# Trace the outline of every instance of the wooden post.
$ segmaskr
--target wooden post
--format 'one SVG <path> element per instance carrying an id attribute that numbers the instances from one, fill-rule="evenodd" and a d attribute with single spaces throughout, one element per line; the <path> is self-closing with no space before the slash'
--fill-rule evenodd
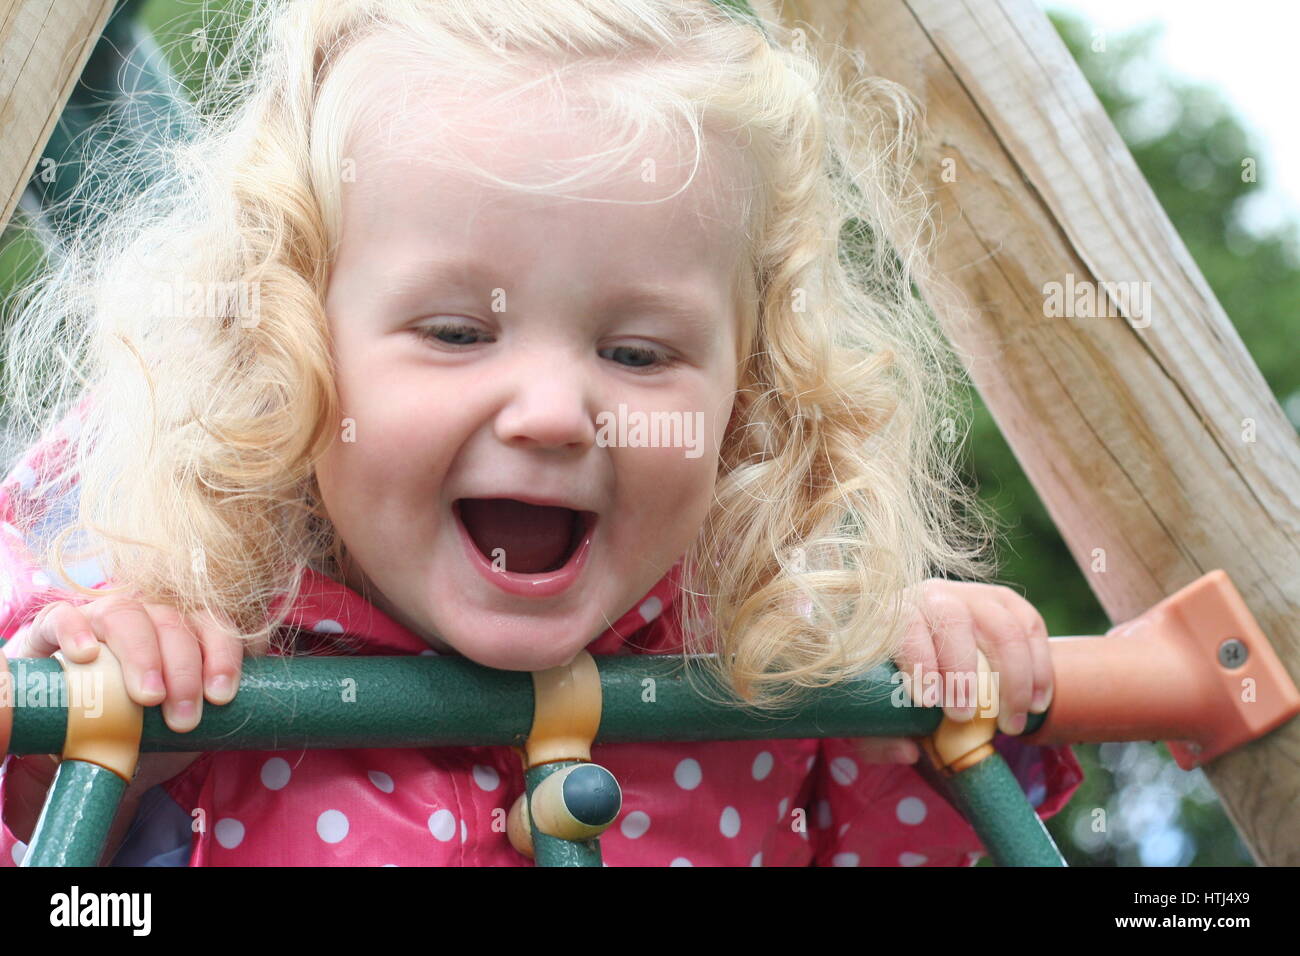
<path id="1" fill-rule="evenodd" d="M 976 385 L 1112 621 L 1127 621 L 1212 568 L 1226 569 L 1295 681 L 1300 678 L 1300 441 L 1064 44 L 1031 0 L 755 0 L 755 6 L 805 30 L 810 43 L 832 41 L 861 52 L 868 70 L 904 85 L 925 108 L 928 131 L 919 162 L 944 232 L 935 250 L 939 269 L 966 299 L 967 313 L 943 319 Z M 1260 864 L 1300 865 L 1300 722 L 1294 721 L 1204 768 L 1228 813 Z M 1086 315 L 1059 312 L 1088 290 L 1100 293 Z"/>
<path id="2" fill-rule="evenodd" d="M 0 230 L 6 225 L 34 170 L 37 162 L 113 8 L 114 0 L 0 0 L 0 189 L 5 203 L 0 211 Z"/>

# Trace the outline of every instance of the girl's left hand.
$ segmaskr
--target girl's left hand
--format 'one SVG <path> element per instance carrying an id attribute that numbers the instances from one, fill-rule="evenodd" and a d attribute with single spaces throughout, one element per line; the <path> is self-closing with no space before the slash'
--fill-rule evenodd
<path id="1" fill-rule="evenodd" d="M 1010 587 L 932 578 L 920 584 L 902 647 L 895 660 L 911 699 L 931 703 L 927 699 L 943 688 L 974 687 L 978 698 L 959 708 L 948 693 L 942 701 L 945 715 L 956 721 L 970 720 L 980 705 L 978 681 L 970 681 L 978 666 L 976 648 L 983 651 L 997 680 L 987 685 L 998 690 L 998 728 L 1005 734 L 1019 734 L 1024 728 L 1028 713 L 1043 713 L 1051 703 L 1053 679 L 1046 627 L 1038 611 Z M 915 763 L 921 752 L 915 739 L 878 737 L 859 740 L 864 760 L 880 763 Z M 923 683 L 913 691 L 912 679 L 918 670 Z"/>

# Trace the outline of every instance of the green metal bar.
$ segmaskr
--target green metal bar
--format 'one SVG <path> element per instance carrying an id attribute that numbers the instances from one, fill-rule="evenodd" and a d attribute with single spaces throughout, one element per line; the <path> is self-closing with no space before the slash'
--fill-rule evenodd
<path id="1" fill-rule="evenodd" d="M 998 866 L 1037 867 L 1066 866 L 1065 861 L 1003 758 L 995 754 L 948 779 L 959 807 Z"/>
<path id="2" fill-rule="evenodd" d="M 530 673 L 488 669 L 459 657 L 375 657 L 257 658 L 246 660 L 238 693 L 228 706 L 205 705 L 200 726 L 184 735 L 165 726 L 159 707 L 145 708 L 141 752 L 372 747 L 523 745 L 533 721 L 533 687 Z M 604 704 L 596 743 L 931 735 L 943 719 L 939 708 L 899 705 L 905 699 L 891 664 L 826 689 L 800 707 L 767 714 L 743 706 L 704 669 L 700 659 L 653 655 L 597 655 Z M 1021 789 L 999 756 L 949 780 L 973 827 L 994 857 L 1018 865 L 1059 865 L 1060 859 Z M 60 753 L 66 731 L 66 688 L 61 667 L 52 659 L 11 660 L 14 714 L 11 753 Z M 538 835 L 538 865 L 599 865 L 599 848 Z M 529 771 L 529 793 L 544 777 L 568 764 L 556 763 Z M 1045 717 L 1032 714 L 1026 733 L 1036 729 Z"/>
<path id="3" fill-rule="evenodd" d="M 95 764 L 79 760 L 65 760 L 58 766 L 46 804 L 33 832 L 22 866 L 63 866 L 94 867 L 99 865 L 112 823 L 126 788 L 126 782 L 115 773 Z"/>
<path id="4" fill-rule="evenodd" d="M 145 708 L 141 751 L 268 750 L 315 748 L 523 745 L 534 715 L 531 674 L 489 669 L 455 656 L 256 658 L 245 660 L 237 697 L 225 707 L 205 703 L 200 723 L 191 733 L 174 733 L 164 724 L 160 707 Z M 596 656 L 601 679 L 603 707 L 597 742 L 689 741 L 858 736 L 925 736 L 934 732 L 943 717 L 938 708 L 895 705 L 903 692 L 889 677 L 893 668 L 880 668 L 824 691 L 802 707 L 771 714 L 748 708 L 713 682 L 698 662 L 664 655 Z M 59 662 L 49 659 L 11 660 L 15 705 L 11 753 L 59 753 L 66 731 L 66 691 Z M 697 687 L 705 687 L 718 701 L 698 696 Z"/>

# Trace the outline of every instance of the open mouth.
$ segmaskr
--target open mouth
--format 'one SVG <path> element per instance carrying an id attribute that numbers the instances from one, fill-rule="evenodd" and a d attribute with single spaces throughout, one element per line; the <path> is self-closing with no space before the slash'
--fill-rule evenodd
<path id="1" fill-rule="evenodd" d="M 478 551 L 497 569 L 518 574 L 536 574 L 560 570 L 571 560 L 585 534 L 595 524 L 595 513 L 560 507 L 534 505 L 508 498 L 462 498 L 455 501 L 452 507 Z"/>

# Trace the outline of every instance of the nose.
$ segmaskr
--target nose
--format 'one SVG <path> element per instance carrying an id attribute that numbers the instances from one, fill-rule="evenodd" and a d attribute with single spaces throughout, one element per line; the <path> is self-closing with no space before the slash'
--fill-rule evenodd
<path id="1" fill-rule="evenodd" d="M 557 356 L 524 364 L 512 376 L 509 399 L 496 417 L 496 433 L 503 443 L 548 448 L 586 448 L 595 443 L 595 426 L 588 402 L 587 387 L 580 369 L 573 368 L 572 356 Z"/>

